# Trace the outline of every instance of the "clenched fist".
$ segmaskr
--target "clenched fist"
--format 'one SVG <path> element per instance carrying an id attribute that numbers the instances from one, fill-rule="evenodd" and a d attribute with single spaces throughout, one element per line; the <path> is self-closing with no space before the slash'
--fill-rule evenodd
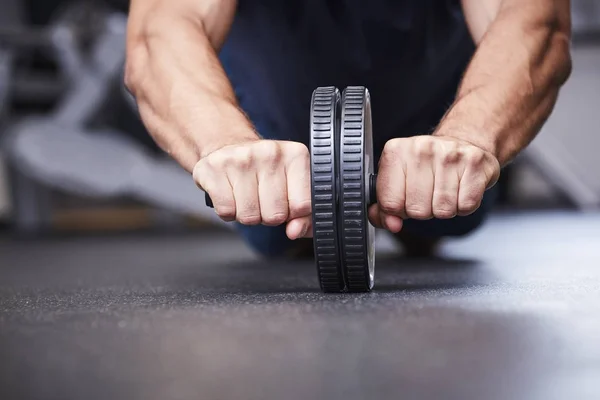
<path id="1" fill-rule="evenodd" d="M 394 139 L 386 143 L 380 159 L 377 183 L 377 192 L 378 202 L 369 209 L 369 217 L 372 224 L 395 233 L 401 231 L 403 220 L 409 218 L 423 220 L 434 218 L 443 219 L 469 215 L 479 208 L 485 191 L 496 183 L 500 174 L 500 164 L 494 155 L 467 142 L 454 138 L 428 135 Z"/>
<path id="2" fill-rule="evenodd" d="M 257 140 L 223 147 L 200 160 L 194 167 L 193 176 L 196 184 L 210 195 L 216 212 L 224 221 L 236 221 L 245 225 L 262 225 L 277 226 L 287 222 L 286 233 L 291 240 L 310 235 L 312 229 L 311 222 L 310 159 L 307 147 L 300 143 L 288 141 L 264 140 Z"/>

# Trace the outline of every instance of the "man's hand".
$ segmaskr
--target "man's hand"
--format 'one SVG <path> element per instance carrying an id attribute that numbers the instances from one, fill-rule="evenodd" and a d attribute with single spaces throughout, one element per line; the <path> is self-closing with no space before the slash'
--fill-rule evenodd
<path id="1" fill-rule="evenodd" d="M 209 194 L 213 202 L 216 213 L 225 221 L 237 221 L 245 225 L 259 225 L 277 226 L 287 222 L 287 236 L 293 240 L 310 235 L 312 230 L 311 218 L 310 161 L 308 149 L 303 144 L 289 141 L 257 140 L 226 146 L 210 154 L 198 162 L 193 171 L 194 181 Z"/>
<path id="2" fill-rule="evenodd" d="M 401 230 L 403 220 L 409 218 L 424 220 L 434 218 L 444 219 L 469 215 L 479 208 L 485 191 L 496 183 L 500 174 L 500 164 L 493 154 L 462 140 L 449 137 L 426 136 L 393 139 L 387 142 L 380 159 L 377 187 L 378 203 L 369 208 L 369 217 L 373 225 L 384 228 L 395 233 Z"/>

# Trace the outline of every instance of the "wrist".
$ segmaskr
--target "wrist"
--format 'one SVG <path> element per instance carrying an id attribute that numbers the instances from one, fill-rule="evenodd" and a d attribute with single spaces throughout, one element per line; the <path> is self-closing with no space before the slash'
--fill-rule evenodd
<path id="1" fill-rule="evenodd" d="M 488 119 L 487 123 L 481 114 L 473 113 L 468 113 L 473 117 L 461 117 L 460 112 L 460 107 L 457 105 L 445 116 L 436 129 L 433 134 L 435 136 L 453 138 L 468 143 L 481 149 L 492 155 L 502 163 L 502 143 L 500 143 L 500 128 L 491 126 Z"/>
<path id="2" fill-rule="evenodd" d="M 203 145 L 199 147 L 198 155 L 198 161 L 199 161 L 213 153 L 225 147 L 262 140 L 257 136 L 248 136 L 250 135 L 242 136 L 243 135 L 236 136 L 230 135 L 225 138 L 208 142 Z"/>
<path id="3" fill-rule="evenodd" d="M 197 151 L 199 160 L 224 147 L 247 142 L 257 141 L 262 139 L 252 124 L 247 117 L 236 105 L 228 103 L 218 111 L 219 119 L 205 125 L 201 140 L 197 147 Z"/>
<path id="4" fill-rule="evenodd" d="M 464 128 L 460 129 L 456 128 L 449 129 L 445 128 L 437 129 L 433 134 L 433 136 L 456 139 L 470 144 L 479 148 L 491 154 L 498 159 L 499 157 L 498 144 L 494 141 L 486 137 L 479 131 L 470 131 Z"/>

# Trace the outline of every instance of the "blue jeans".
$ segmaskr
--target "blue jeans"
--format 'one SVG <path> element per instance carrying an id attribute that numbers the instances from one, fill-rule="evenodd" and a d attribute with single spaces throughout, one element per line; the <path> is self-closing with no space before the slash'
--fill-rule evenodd
<path id="1" fill-rule="evenodd" d="M 431 133 L 452 103 L 462 75 L 475 49 L 459 6 L 452 1 L 430 3 L 419 0 L 372 0 L 368 2 L 353 0 L 327 0 L 312 2 L 301 0 L 272 1 L 268 0 L 247 0 L 240 2 L 234 23 L 220 54 L 220 60 L 235 90 L 239 103 L 259 132 L 266 139 L 291 140 L 309 144 L 308 122 L 312 90 L 319 86 L 336 86 L 341 89 L 351 85 L 364 85 L 370 90 L 372 102 L 375 166 L 386 142 L 390 139 Z M 496 192 L 492 189 L 486 193 L 482 205 L 474 214 L 449 220 L 405 221 L 404 232 L 425 237 L 453 237 L 466 235 L 478 228 L 493 205 Z M 275 227 L 238 225 L 238 229 L 249 245 L 260 254 L 271 257 L 282 255 L 295 244 L 285 235 L 285 225 Z"/>

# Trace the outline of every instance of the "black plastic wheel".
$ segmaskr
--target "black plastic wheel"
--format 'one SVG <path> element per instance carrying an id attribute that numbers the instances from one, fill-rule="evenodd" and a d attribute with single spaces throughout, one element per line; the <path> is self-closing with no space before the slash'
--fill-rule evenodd
<path id="1" fill-rule="evenodd" d="M 310 123 L 311 182 L 313 234 L 314 249 L 318 276 L 321 288 L 325 292 L 339 292 L 344 291 L 345 285 L 340 256 L 340 243 L 338 225 L 338 183 L 336 178 L 338 174 L 338 159 L 339 119 L 341 99 L 339 90 L 334 87 L 320 87 L 313 92 L 311 104 Z"/>
<path id="2" fill-rule="evenodd" d="M 374 247 L 375 229 L 368 220 L 368 206 L 376 201 L 370 197 L 376 194 L 371 189 L 371 178 L 374 172 L 374 166 L 370 96 L 368 90 L 361 86 L 353 86 L 345 89 L 342 96 L 339 164 L 340 192 L 338 227 L 340 234 L 340 241 L 342 268 L 342 272 L 346 280 L 346 290 L 352 292 L 361 292 L 370 291 L 374 284 Z"/>

